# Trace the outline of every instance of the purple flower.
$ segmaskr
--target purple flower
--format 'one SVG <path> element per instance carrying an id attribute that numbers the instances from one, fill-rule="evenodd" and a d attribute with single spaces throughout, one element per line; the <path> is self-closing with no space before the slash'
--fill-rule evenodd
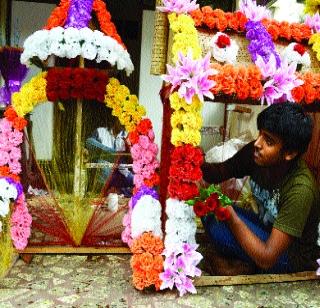
<path id="1" fill-rule="evenodd" d="M 317 262 L 319 266 L 319 267 L 316 272 L 316 275 L 320 276 L 320 257 L 318 260 L 317 258 Z"/>
<path id="2" fill-rule="evenodd" d="M 297 78 L 295 74 L 296 68 L 296 63 L 293 63 L 289 66 L 285 60 L 278 69 L 276 66 L 276 58 L 272 54 L 268 62 L 264 62 L 264 58 L 263 60 L 259 55 L 256 64 L 260 69 L 265 82 L 263 87 L 264 91 L 262 98 L 262 105 L 266 99 L 268 105 L 273 103 L 287 101 L 294 102 L 291 92 L 294 88 L 299 86 L 303 84 L 303 81 Z"/>
<path id="3" fill-rule="evenodd" d="M 249 20 L 256 21 L 260 21 L 265 18 L 271 18 L 271 14 L 269 10 L 266 7 L 262 6 L 256 4 L 256 1 L 248 0 L 243 0 L 241 1 L 240 2 L 239 9 Z"/>
<path id="4" fill-rule="evenodd" d="M 134 195 L 133 195 L 131 203 L 131 208 L 133 209 L 138 201 L 139 201 L 141 197 L 145 195 L 149 195 L 153 197 L 155 199 L 159 200 L 159 196 L 157 192 L 155 190 L 144 185 L 142 185 L 139 189 L 137 193 Z"/>
<path id="5" fill-rule="evenodd" d="M 308 15 L 306 15 L 305 21 L 304 23 L 308 26 L 315 32 L 320 32 L 320 16 L 318 12 L 312 16 Z"/>
<path id="6" fill-rule="evenodd" d="M 208 54 L 202 59 L 197 60 L 193 60 L 191 51 L 189 51 L 187 56 L 185 56 L 181 53 L 178 54 L 178 60 L 175 67 L 167 65 L 168 73 L 167 75 L 163 75 L 162 78 L 166 81 L 172 83 L 172 91 L 179 87 L 178 93 L 180 97 L 185 99 L 187 103 L 191 104 L 194 95 L 198 95 L 199 99 L 203 102 L 205 95 L 211 99 L 215 98 L 214 97 L 210 90 L 216 83 L 208 78 L 217 72 L 215 70 L 210 68 L 210 54 Z"/>
<path id="7" fill-rule="evenodd" d="M 182 243 L 179 245 L 174 245 L 167 247 L 163 253 L 165 256 L 164 268 L 164 272 L 160 274 L 160 278 L 162 281 L 161 290 L 168 288 L 172 289 L 174 285 L 175 285 L 179 292 L 180 296 L 182 296 L 188 292 L 192 293 L 196 293 L 196 290 L 193 284 L 191 277 L 200 276 L 202 271 L 196 267 L 202 258 L 201 254 L 195 251 L 199 245 L 193 245 L 186 243 Z"/>
<path id="8" fill-rule="evenodd" d="M 162 0 L 164 7 L 157 7 L 158 10 L 162 12 L 168 13 L 172 13 L 173 12 L 179 14 L 185 14 L 198 9 L 200 5 L 196 4 L 196 0 Z"/>
<path id="9" fill-rule="evenodd" d="M 250 42 L 248 46 L 248 50 L 251 55 L 252 61 L 256 62 L 258 55 L 263 58 L 264 62 L 268 62 L 271 55 L 275 56 L 277 67 L 281 66 L 281 60 L 275 48 L 274 44 L 270 35 L 266 30 L 264 26 L 258 20 L 257 22 L 253 21 L 248 21 L 245 26 L 246 28 L 246 37 Z"/>

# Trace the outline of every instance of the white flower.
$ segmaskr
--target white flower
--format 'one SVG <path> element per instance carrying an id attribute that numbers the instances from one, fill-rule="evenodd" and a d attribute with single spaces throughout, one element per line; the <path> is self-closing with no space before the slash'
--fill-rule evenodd
<path id="1" fill-rule="evenodd" d="M 238 53 L 239 47 L 235 41 L 233 40 L 227 35 L 221 32 L 217 32 L 210 41 L 211 55 L 212 53 L 213 58 L 220 62 L 225 62 L 230 63 L 232 64 L 236 62 L 236 58 Z"/>
<path id="2" fill-rule="evenodd" d="M 10 207 L 9 208 L 10 202 L 10 200 L 8 199 L 0 199 L 0 216 L 4 217 L 8 215 Z"/>
<path id="3" fill-rule="evenodd" d="M 151 231 L 153 234 L 162 238 L 161 221 L 161 206 L 160 202 L 156 199 L 149 195 L 143 195 L 137 202 L 135 206 L 132 211 L 131 222 L 131 234 L 132 238 L 136 238 L 142 234 L 142 233 Z"/>
<path id="4" fill-rule="evenodd" d="M 16 200 L 18 195 L 18 192 L 15 186 L 7 182 L 7 180 L 3 178 L 1 178 L 0 181 L 0 197 L 3 199 L 12 199 Z"/>
<path id="5" fill-rule="evenodd" d="M 176 219 L 180 218 L 182 220 L 194 220 L 195 216 L 194 212 L 191 206 L 187 205 L 184 201 L 180 201 L 176 199 L 174 199 L 170 198 L 166 200 L 166 215 L 167 213 L 169 219 Z"/>
<path id="6" fill-rule="evenodd" d="M 293 63 L 298 64 L 300 64 L 304 66 L 309 67 L 311 64 L 310 56 L 306 49 L 303 45 L 296 43 L 290 43 L 284 50 L 282 54 L 282 60 L 286 60 L 289 64 Z"/>

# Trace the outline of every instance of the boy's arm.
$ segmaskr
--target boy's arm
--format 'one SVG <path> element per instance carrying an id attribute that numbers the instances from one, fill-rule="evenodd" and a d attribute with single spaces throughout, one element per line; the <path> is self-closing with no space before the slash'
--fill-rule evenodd
<path id="1" fill-rule="evenodd" d="M 257 237 L 238 216 L 232 207 L 228 207 L 230 212 L 231 216 L 227 223 L 236 239 L 240 245 L 248 255 L 260 268 L 267 269 L 271 268 L 276 262 L 279 256 L 283 254 L 287 250 L 289 246 L 293 241 L 294 237 L 275 228 L 273 228 L 269 237 L 265 243 Z"/>
<path id="2" fill-rule="evenodd" d="M 231 178 L 241 178 L 247 175 L 250 175 L 253 165 L 253 154 L 254 148 L 253 146 L 254 142 L 250 142 L 250 143 L 246 145 L 233 156 L 229 159 L 221 163 L 208 163 L 204 162 L 201 167 L 202 172 L 204 181 L 211 183 L 218 183 L 222 182 Z"/>

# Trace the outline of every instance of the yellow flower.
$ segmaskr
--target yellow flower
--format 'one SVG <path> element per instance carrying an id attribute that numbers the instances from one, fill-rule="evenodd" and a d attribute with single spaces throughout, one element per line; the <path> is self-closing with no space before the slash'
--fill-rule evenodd
<path id="1" fill-rule="evenodd" d="M 309 44 L 312 45 L 312 51 L 313 49 L 316 53 L 316 55 L 319 62 L 320 60 L 320 33 L 317 33 L 313 34 L 309 40 Z"/>
<path id="2" fill-rule="evenodd" d="M 320 0 L 305 0 L 305 7 L 304 12 L 307 14 L 311 15 L 311 16 L 318 12 L 319 12 L 320 6 Z"/>
<path id="3" fill-rule="evenodd" d="M 193 112 L 200 111 L 202 107 L 202 104 L 198 97 L 199 96 L 194 96 L 192 100 L 192 103 L 190 104 L 187 103 L 184 98 L 180 98 L 178 92 L 173 92 L 170 96 L 169 98 L 171 107 L 175 110 L 184 109 L 182 110 Z"/>

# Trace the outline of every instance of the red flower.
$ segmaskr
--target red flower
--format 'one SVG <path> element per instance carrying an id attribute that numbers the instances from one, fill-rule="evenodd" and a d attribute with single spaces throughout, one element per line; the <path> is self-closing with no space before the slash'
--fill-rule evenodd
<path id="1" fill-rule="evenodd" d="M 13 122 L 13 127 L 18 130 L 21 131 L 27 124 L 28 123 L 27 120 L 21 117 L 16 117 Z"/>
<path id="2" fill-rule="evenodd" d="M 152 121 L 151 123 L 150 119 L 146 118 L 146 119 L 141 120 L 137 126 L 137 130 L 140 134 L 147 135 L 148 132 L 151 128 L 152 130 Z"/>
<path id="3" fill-rule="evenodd" d="M 12 122 L 17 117 L 17 113 L 16 112 L 13 108 L 14 107 L 8 107 L 4 113 L 4 114 L 8 121 Z"/>
<path id="4" fill-rule="evenodd" d="M 131 132 L 130 132 L 128 136 L 129 142 L 130 140 L 131 145 L 133 145 L 139 142 L 139 133 L 135 130 Z"/>
<path id="5" fill-rule="evenodd" d="M 294 45 L 294 51 L 298 52 L 302 57 L 306 51 L 306 48 L 302 45 L 297 43 L 297 44 Z"/>
<path id="6" fill-rule="evenodd" d="M 206 204 L 203 202 L 199 201 L 195 203 L 193 207 L 194 213 L 197 215 L 195 216 L 201 217 L 205 216 L 208 212 L 208 210 Z"/>
<path id="7" fill-rule="evenodd" d="M 170 182 L 168 186 L 168 193 L 171 198 L 175 198 L 181 200 L 187 200 L 192 199 L 199 195 L 199 190 L 196 184 L 192 182 L 185 182 L 175 179 L 170 179 Z"/>
<path id="8" fill-rule="evenodd" d="M 215 210 L 214 214 L 215 213 L 217 219 L 221 221 L 225 221 L 230 219 L 230 213 L 228 209 L 228 208 L 223 207 L 219 207 Z"/>
<path id="9" fill-rule="evenodd" d="M 231 42 L 229 37 L 227 35 L 223 35 L 223 33 L 221 36 L 220 34 L 216 43 L 219 48 L 225 48 L 226 46 L 230 46 Z"/>
<path id="10" fill-rule="evenodd" d="M 210 212 L 214 212 L 219 206 L 220 205 L 219 196 L 217 193 L 213 193 L 206 199 L 205 203 L 208 211 Z"/>

